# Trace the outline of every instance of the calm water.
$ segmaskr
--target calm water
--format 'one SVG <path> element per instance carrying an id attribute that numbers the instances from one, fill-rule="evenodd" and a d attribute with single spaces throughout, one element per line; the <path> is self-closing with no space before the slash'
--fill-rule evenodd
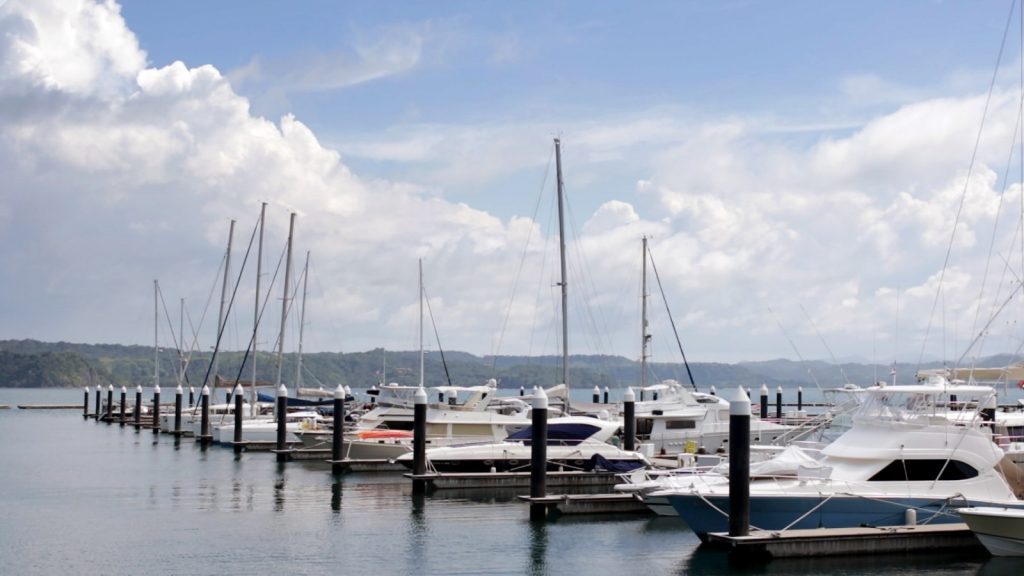
<path id="1" fill-rule="evenodd" d="M 1024 563 L 973 556 L 926 556 L 782 561 L 737 570 L 724 554 L 697 549 L 697 539 L 679 520 L 643 517 L 566 517 L 543 524 L 531 524 L 527 507 L 510 494 L 440 492 L 414 499 L 409 481 L 397 473 L 353 473 L 335 479 L 324 464 L 294 463 L 279 466 L 270 453 L 235 454 L 218 446 L 202 452 L 190 439 L 177 444 L 170 436 L 82 420 L 80 411 L 30 411 L 13 409 L 0 411 L 0 573 L 7 574 L 286 574 L 733 574 L 738 573 L 871 575 L 922 572 L 930 574 L 1020 574 Z M 81 402 L 81 390 L 0 390 L 0 404 Z"/>

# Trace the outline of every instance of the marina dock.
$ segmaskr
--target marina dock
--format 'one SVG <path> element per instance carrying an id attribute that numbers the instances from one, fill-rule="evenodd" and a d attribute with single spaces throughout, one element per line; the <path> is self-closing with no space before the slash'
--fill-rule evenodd
<path id="1" fill-rule="evenodd" d="M 635 494 L 613 493 L 611 494 L 577 494 L 549 495 L 541 497 L 519 496 L 519 500 L 533 504 L 543 505 L 548 508 L 549 513 L 553 511 L 560 515 L 613 514 L 626 514 L 649 515 L 654 513 Z"/>
<path id="2" fill-rule="evenodd" d="M 529 488 L 531 476 L 529 471 L 524 472 L 442 473 L 430 473 L 419 475 L 408 473 L 403 476 L 416 481 L 424 481 L 433 490 L 458 489 L 468 489 Z M 609 488 L 622 481 L 617 474 L 607 472 L 561 471 L 547 472 L 547 486 L 556 487 L 594 487 Z"/>
<path id="3" fill-rule="evenodd" d="M 826 528 L 780 531 L 752 531 L 746 536 L 730 536 L 726 533 L 708 533 L 708 545 L 729 549 L 733 555 L 747 559 L 815 557 L 862 554 L 943 552 L 977 549 L 984 554 L 982 545 L 964 523 L 905 526 L 840 528 Z"/>
<path id="4" fill-rule="evenodd" d="M 63 410 L 67 409 L 80 410 L 82 409 L 82 403 L 77 404 L 21 404 L 17 405 L 17 409 L 28 410 Z M 2 405 L 1 408 L 9 408 L 9 405 Z"/>

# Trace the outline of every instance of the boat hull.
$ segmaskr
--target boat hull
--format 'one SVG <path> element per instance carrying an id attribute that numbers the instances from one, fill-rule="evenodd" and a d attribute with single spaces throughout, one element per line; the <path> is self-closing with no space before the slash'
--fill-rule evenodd
<path id="1" fill-rule="evenodd" d="M 906 524 L 906 510 L 915 509 L 918 523 L 954 523 L 963 521 L 953 511 L 953 507 L 970 506 L 969 502 L 963 499 L 910 497 L 861 497 L 836 494 L 831 496 L 789 496 L 779 495 L 752 497 L 750 501 L 750 528 L 769 530 L 831 528 L 843 528 L 865 526 L 897 526 Z M 728 532 L 729 497 L 725 495 L 674 494 L 666 496 L 680 517 L 702 541 L 707 541 L 707 534 L 713 532 Z"/>
<path id="2" fill-rule="evenodd" d="M 990 553 L 994 556 L 1024 557 L 1024 510 L 1001 508 L 993 508 L 980 507 L 959 509 L 960 516 Z"/>

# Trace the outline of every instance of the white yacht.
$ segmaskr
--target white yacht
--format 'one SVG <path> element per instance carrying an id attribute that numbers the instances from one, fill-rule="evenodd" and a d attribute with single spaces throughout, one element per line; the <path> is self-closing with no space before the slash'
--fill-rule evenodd
<path id="1" fill-rule="evenodd" d="M 641 453 L 623 450 L 608 442 L 621 430 L 622 422 L 581 416 L 553 417 L 548 422 L 547 466 L 549 470 L 589 470 L 596 466 L 621 471 L 647 466 L 649 462 Z M 437 472 L 492 472 L 526 471 L 530 470 L 532 449 L 531 442 L 533 430 L 532 425 L 508 436 L 504 441 L 429 448 L 426 452 L 428 468 Z M 409 452 L 395 460 L 411 469 L 413 464 L 413 455 Z"/>
<path id="2" fill-rule="evenodd" d="M 820 451 L 820 459 L 789 458 L 789 465 L 771 460 L 762 471 L 751 466 L 750 493 L 750 527 L 768 530 L 827 527 L 904 525 L 907 510 L 914 510 L 920 523 L 960 522 L 954 508 L 973 506 L 1023 507 L 1024 481 L 1020 470 L 993 440 L 991 429 L 983 424 L 979 410 L 962 410 L 957 418 L 951 418 L 946 409 L 951 394 L 973 406 L 987 406 L 995 391 L 989 386 L 956 385 L 938 376 L 916 385 L 876 386 L 862 390 L 862 402 L 853 418 L 852 428 Z M 694 474 L 683 485 L 652 492 L 651 496 L 667 498 L 678 514 L 703 541 L 708 533 L 728 530 L 729 486 L 728 471 Z"/>

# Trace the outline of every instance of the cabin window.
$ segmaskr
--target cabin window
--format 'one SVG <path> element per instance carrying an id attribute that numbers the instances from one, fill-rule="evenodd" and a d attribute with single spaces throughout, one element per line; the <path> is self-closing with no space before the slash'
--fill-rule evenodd
<path id="1" fill-rule="evenodd" d="M 697 423 L 693 420 L 666 420 L 666 429 L 672 430 L 689 429 L 695 429 Z"/>
<path id="2" fill-rule="evenodd" d="M 653 428 L 654 420 L 650 418 L 636 418 L 635 423 L 635 434 L 637 439 L 647 439 L 649 438 Z"/>
<path id="3" fill-rule="evenodd" d="M 937 479 L 946 481 L 973 478 L 978 475 L 978 471 L 968 464 L 955 460 L 948 461 L 939 459 L 931 460 L 895 460 L 869 479 L 871 481 L 932 481 Z"/>

